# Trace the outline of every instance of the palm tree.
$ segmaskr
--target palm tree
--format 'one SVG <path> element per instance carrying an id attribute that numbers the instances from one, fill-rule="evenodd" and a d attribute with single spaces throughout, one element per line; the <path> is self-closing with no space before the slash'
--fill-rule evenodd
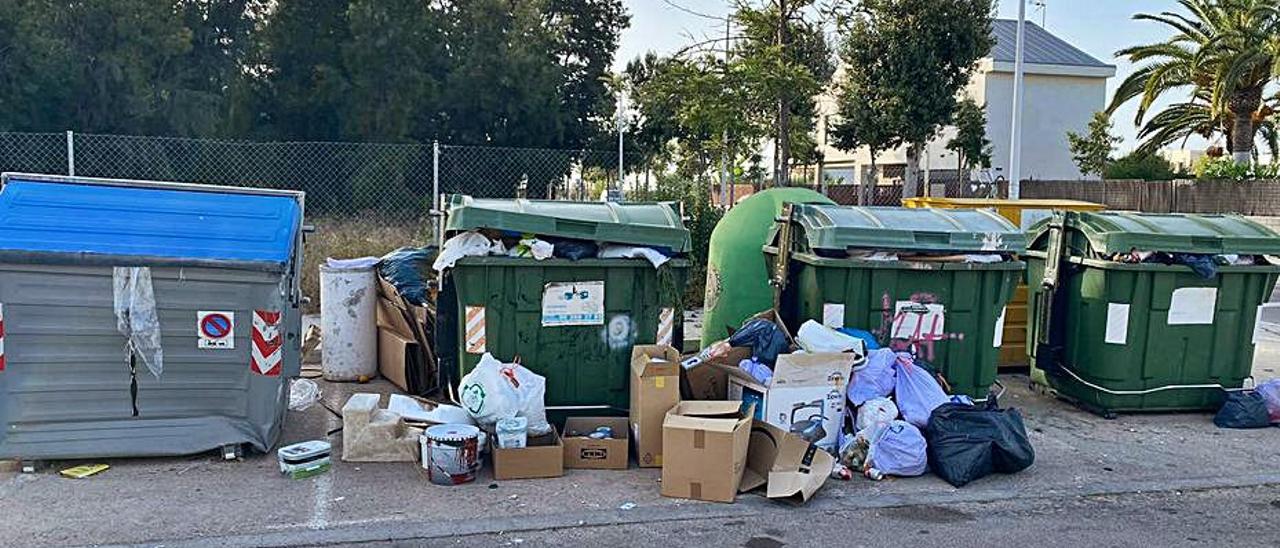
<path id="1" fill-rule="evenodd" d="M 1134 19 L 1159 22 L 1174 29 L 1176 34 L 1164 42 L 1127 48 L 1116 53 L 1135 63 L 1147 62 L 1121 83 L 1107 110 L 1112 113 L 1121 105 L 1137 97 L 1141 98 L 1135 120 L 1149 139 L 1146 145 L 1167 138 L 1172 140 L 1192 134 L 1219 131 L 1228 136 L 1228 144 L 1236 163 L 1249 163 L 1257 127 L 1270 117 L 1270 108 L 1264 110 L 1263 96 L 1267 87 L 1280 72 L 1280 4 L 1273 0 L 1178 0 L 1191 16 L 1170 12 L 1134 15 Z M 1188 88 L 1192 91 L 1191 101 L 1173 105 L 1144 125 L 1143 120 L 1154 101 L 1163 94 Z"/>
<path id="2" fill-rule="evenodd" d="M 1196 92 L 1190 101 L 1170 104 L 1161 111 L 1145 121 L 1136 135 L 1141 141 L 1137 151 L 1146 154 L 1153 153 L 1166 146 L 1176 143 L 1183 144 L 1192 136 L 1200 136 L 1208 140 L 1219 134 L 1224 135 L 1227 142 L 1231 142 L 1234 131 L 1234 115 L 1229 112 L 1215 114 L 1210 106 L 1211 101 L 1207 93 Z M 1274 113 L 1280 110 L 1280 93 L 1266 99 L 1250 118 L 1257 135 L 1266 143 L 1269 150 L 1274 156 L 1280 147 L 1277 137 Z"/>

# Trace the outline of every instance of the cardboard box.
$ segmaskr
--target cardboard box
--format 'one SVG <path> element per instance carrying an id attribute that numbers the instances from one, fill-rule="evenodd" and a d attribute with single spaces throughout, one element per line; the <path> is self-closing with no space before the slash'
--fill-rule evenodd
<path id="1" fill-rule="evenodd" d="M 632 352 L 630 383 L 630 420 L 631 438 L 636 448 L 637 460 L 640 467 L 662 467 L 662 428 L 667 411 L 680 402 L 680 355 L 673 347 L 661 345 L 636 345 Z"/>
<path id="2" fill-rule="evenodd" d="M 800 502 L 806 502 L 820 489 L 827 479 L 835 462 L 835 458 L 799 437 L 768 423 L 757 420 L 752 423 L 746 467 L 739 489 L 741 493 L 766 485 L 766 497 L 773 499 L 796 499 Z"/>
<path id="3" fill-rule="evenodd" d="M 529 438 L 525 448 L 498 448 L 496 442 L 496 436 L 489 436 L 495 479 L 500 480 L 560 477 L 564 475 L 564 443 L 554 429 L 552 433 L 542 436 Z"/>
<path id="4" fill-rule="evenodd" d="M 378 327 L 378 365 L 380 375 L 404 391 L 411 394 L 423 394 L 430 386 L 429 379 L 424 378 L 427 374 L 428 368 L 422 363 L 423 355 L 420 346 L 412 339 L 385 327 Z"/>
<path id="5" fill-rule="evenodd" d="M 860 357 L 850 353 L 806 354 L 779 354 L 770 385 L 762 385 L 743 370 L 735 368 L 727 372 L 728 399 L 755 404 L 755 418 L 790 432 L 793 422 L 820 418 L 825 435 L 815 442 L 822 448 L 833 448 L 837 442 L 838 432 L 845 409 L 846 390 L 854 363 Z"/>
<path id="6" fill-rule="evenodd" d="M 425 333 L 426 329 L 427 312 L 426 307 L 408 304 L 402 300 L 394 286 L 379 276 L 378 281 L 378 301 L 376 318 L 377 324 L 380 328 L 387 328 L 405 338 L 415 339 L 415 332 L 409 320 L 416 321 L 419 331 Z"/>
<path id="7" fill-rule="evenodd" d="M 620 417 L 571 417 L 566 420 L 563 441 L 564 445 L 563 460 L 565 469 L 617 469 L 624 470 L 628 468 L 630 439 L 628 435 L 628 419 Z M 594 439 L 586 436 L 600 426 L 608 426 L 613 429 L 614 437 L 607 439 Z"/>
<path id="8" fill-rule="evenodd" d="M 694 400 L 716 400 L 739 399 L 728 395 L 727 383 L 730 371 L 739 371 L 738 362 L 752 357 L 752 350 L 747 347 L 731 348 L 726 355 L 707 358 L 700 364 L 683 371 L 682 390 L 685 399 Z M 753 315 L 750 319 L 766 319 L 778 325 L 789 344 L 795 346 L 794 339 L 780 319 L 777 312 L 773 310 L 767 310 Z M 708 349 L 718 344 L 727 345 L 727 339 L 713 344 Z"/>
<path id="9" fill-rule="evenodd" d="M 669 497 L 733 503 L 745 469 L 752 420 L 750 407 L 744 414 L 739 401 L 686 401 L 679 404 L 667 413 L 663 428 L 663 457 L 661 495 Z"/>

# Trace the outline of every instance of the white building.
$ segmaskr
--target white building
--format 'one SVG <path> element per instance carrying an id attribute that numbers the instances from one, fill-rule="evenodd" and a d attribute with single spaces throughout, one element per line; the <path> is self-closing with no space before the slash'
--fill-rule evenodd
<path id="1" fill-rule="evenodd" d="M 1072 160 L 1066 137 L 1068 131 L 1083 132 L 1094 113 L 1105 108 L 1107 79 L 1115 74 L 1115 67 L 1102 62 L 1034 24 L 1027 21 L 1024 46 L 1024 96 L 1021 169 L 1023 179 L 1080 179 L 1081 175 Z M 1010 154 L 1013 95 L 1013 78 L 1017 23 L 1013 20 L 995 20 L 992 25 L 995 44 L 989 57 L 980 60 L 965 93 L 986 109 L 988 138 L 992 144 L 992 167 L 1006 173 Z M 855 183 L 870 174 L 870 156 L 866 148 L 850 153 L 823 146 L 824 171 L 828 184 Z M 954 128 L 946 127 L 927 147 L 927 159 L 921 158 L 921 169 L 930 168 L 932 182 L 955 178 L 958 157 L 944 147 L 954 135 Z M 879 154 L 876 162 L 882 185 L 901 180 L 907 163 L 904 147 Z M 833 116 L 837 110 L 834 96 L 829 93 L 819 97 L 819 112 Z M 825 124 L 819 123 L 818 143 L 825 143 Z M 857 70 L 853 66 L 841 70 Z"/>
<path id="2" fill-rule="evenodd" d="M 1207 154 L 1205 149 L 1189 149 L 1183 148 L 1179 149 L 1161 149 L 1157 154 L 1170 163 L 1175 173 L 1180 172 L 1189 173 L 1193 172 L 1196 165 Z"/>

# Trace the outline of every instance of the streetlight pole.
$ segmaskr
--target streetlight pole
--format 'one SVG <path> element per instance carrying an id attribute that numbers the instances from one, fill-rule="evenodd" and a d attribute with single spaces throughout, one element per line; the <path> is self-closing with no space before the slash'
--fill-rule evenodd
<path id="1" fill-rule="evenodd" d="M 1025 31 L 1025 16 L 1026 0 L 1018 0 L 1018 26 L 1016 36 L 1015 61 L 1013 83 L 1014 101 L 1012 114 L 1011 149 L 1009 179 L 1009 199 L 1016 199 L 1020 198 L 1020 183 L 1021 129 L 1024 89 L 1024 70 L 1023 66 Z"/>

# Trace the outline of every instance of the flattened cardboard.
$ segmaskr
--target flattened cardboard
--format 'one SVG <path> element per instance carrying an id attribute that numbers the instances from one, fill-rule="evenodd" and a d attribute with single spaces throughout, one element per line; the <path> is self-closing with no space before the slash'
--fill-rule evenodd
<path id="1" fill-rule="evenodd" d="M 663 446 L 664 456 L 661 491 L 662 496 L 721 502 L 733 502 L 745 469 L 750 432 L 750 407 L 744 414 L 738 401 L 686 401 L 679 404 L 668 412 L 663 426 Z"/>
<path id="2" fill-rule="evenodd" d="M 840 423 L 845 411 L 845 393 L 854 363 L 860 359 L 857 355 L 849 353 L 797 354 L 778 355 L 773 377 L 767 386 L 758 382 L 747 373 L 737 368 L 727 371 L 728 399 L 756 404 L 756 417 L 789 432 L 793 422 L 821 416 L 826 436 L 817 442 L 820 447 L 831 448 L 835 446 Z"/>
<path id="3" fill-rule="evenodd" d="M 427 312 L 425 307 L 413 305 L 406 305 L 393 285 L 380 277 L 378 277 L 378 302 L 376 318 L 377 324 L 380 328 L 387 328 L 404 337 L 410 339 L 414 339 L 414 331 L 409 322 L 408 318 L 413 318 L 418 324 L 420 329 L 425 331 Z"/>
<path id="4" fill-rule="evenodd" d="M 564 469 L 615 469 L 624 470 L 628 468 L 630 439 L 628 435 L 628 419 L 619 417 L 571 417 L 566 420 L 563 439 L 564 447 Z M 608 439 L 593 439 L 586 435 L 600 426 L 609 426 L 613 431 L 615 437 Z M 583 434 L 577 436 L 571 435 L 576 432 Z"/>
<path id="5" fill-rule="evenodd" d="M 640 467 L 662 467 L 662 427 L 667 411 L 680 402 L 680 353 L 672 347 L 663 345 L 638 345 L 633 348 L 632 354 L 630 380 L 630 420 L 631 438 L 636 449 L 637 461 Z"/>
<path id="6" fill-rule="evenodd" d="M 405 337 L 389 329 L 380 327 L 378 331 L 378 365 L 380 375 L 391 382 L 402 390 L 411 393 L 416 393 L 409 389 L 408 374 L 409 368 L 413 367 L 416 360 L 415 356 L 420 355 L 417 343 L 410 338 Z"/>
<path id="7" fill-rule="evenodd" d="M 797 436 L 766 422 L 754 420 L 751 429 L 746 467 L 739 488 L 739 492 L 746 492 L 766 485 L 766 497 L 773 499 L 791 499 L 802 503 L 807 501 L 820 489 L 827 479 L 835 462 L 834 457 Z"/>
<path id="8" fill-rule="evenodd" d="M 496 436 L 489 436 L 490 444 L 490 452 L 493 457 L 494 479 L 501 480 L 526 479 L 560 477 L 564 475 L 564 443 L 554 429 L 552 433 L 542 436 L 529 438 L 525 448 L 499 448 L 496 444 Z"/>

